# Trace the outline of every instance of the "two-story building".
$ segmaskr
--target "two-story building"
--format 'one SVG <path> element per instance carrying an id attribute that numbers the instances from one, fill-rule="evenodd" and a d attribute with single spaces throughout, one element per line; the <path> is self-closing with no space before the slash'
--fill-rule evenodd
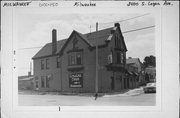
<path id="1" fill-rule="evenodd" d="M 122 34 L 119 23 L 115 23 L 114 27 L 109 28 L 89 33 L 85 34 L 82 34 L 76 31 L 73 31 L 70 36 L 66 39 L 61 40 L 57 41 L 56 30 L 52 30 L 52 42 L 47 44 L 32 58 L 34 63 L 34 78 L 35 76 L 34 85 L 34 89 L 42 91 L 54 91 L 77 92 L 102 92 L 119 91 L 125 89 L 124 82 L 126 66 L 126 52 L 127 50 L 123 35 Z"/>
<path id="2" fill-rule="evenodd" d="M 145 84 L 146 80 L 145 82 L 145 77 L 144 72 L 143 65 L 139 58 L 136 58 L 128 57 L 128 59 L 126 59 L 126 67 L 127 69 L 131 74 L 128 73 L 128 77 L 130 82 L 128 82 L 132 85 L 128 85 L 131 87 L 129 88 L 135 88 L 140 86 L 138 85 L 142 85 Z"/>

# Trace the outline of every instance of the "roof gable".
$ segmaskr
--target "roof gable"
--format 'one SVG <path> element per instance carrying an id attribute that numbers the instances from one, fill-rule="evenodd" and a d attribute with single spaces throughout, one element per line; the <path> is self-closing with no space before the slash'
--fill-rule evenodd
<path id="1" fill-rule="evenodd" d="M 82 34 L 74 30 L 69 37 L 65 43 L 60 51 L 61 52 L 57 52 L 61 54 L 62 54 L 64 50 L 70 41 L 70 40 L 74 39 L 72 38 L 75 34 L 75 36 L 79 36 L 81 40 L 82 39 L 88 46 L 92 47 L 92 44 L 87 40 L 86 36 L 85 36 Z"/>
<path id="2" fill-rule="evenodd" d="M 55 54 L 53 55 L 57 55 L 63 53 L 63 51 L 73 36 L 76 35 L 80 37 L 80 39 L 81 39 L 90 47 L 94 47 L 98 45 L 98 46 L 107 44 L 106 42 L 107 40 L 111 40 L 113 36 L 112 30 L 118 30 L 118 31 L 122 37 L 122 42 L 124 46 L 126 51 L 127 51 L 127 50 L 124 40 L 124 36 L 123 38 L 122 33 L 120 29 L 121 28 L 114 27 L 110 27 L 112 28 L 109 28 L 93 32 L 84 34 L 82 34 L 74 30 L 69 37 L 69 38 L 62 40 L 57 41 L 57 50 Z M 49 43 L 47 44 L 41 49 L 39 51 L 32 59 L 35 59 L 49 56 L 53 56 L 52 51 L 52 43 Z"/>
<path id="3" fill-rule="evenodd" d="M 53 55 L 52 52 L 52 43 L 49 43 L 47 44 L 36 53 L 35 56 L 34 55 L 32 59 L 40 58 L 41 57 L 52 56 Z M 62 47 L 64 44 L 66 40 L 66 39 L 62 40 L 57 41 L 57 52 L 56 53 L 60 51 L 62 48 Z"/>
<path id="4" fill-rule="evenodd" d="M 116 29 L 119 35 L 121 40 L 119 41 L 121 41 L 120 45 L 121 43 L 121 48 L 125 50 L 126 52 L 127 50 L 127 48 L 125 43 L 124 38 L 121 31 L 120 27 L 119 27 Z"/>

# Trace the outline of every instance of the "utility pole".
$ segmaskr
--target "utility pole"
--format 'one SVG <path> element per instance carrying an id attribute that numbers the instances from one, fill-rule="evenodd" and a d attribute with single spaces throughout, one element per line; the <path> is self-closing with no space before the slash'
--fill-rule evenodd
<path id="1" fill-rule="evenodd" d="M 98 45 L 96 45 L 96 75 L 95 88 L 96 91 L 95 98 L 96 96 L 95 100 L 98 96 Z M 98 30 L 98 23 L 96 21 L 96 33 Z M 96 40 L 97 40 L 97 39 L 96 38 Z M 97 43 L 96 42 L 96 44 L 97 44 Z"/>

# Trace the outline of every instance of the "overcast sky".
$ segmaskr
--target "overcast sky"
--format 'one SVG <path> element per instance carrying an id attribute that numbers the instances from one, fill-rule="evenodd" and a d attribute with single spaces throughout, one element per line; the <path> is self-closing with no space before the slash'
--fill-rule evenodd
<path id="1" fill-rule="evenodd" d="M 71 14 L 57 15 L 43 14 L 45 15 L 39 14 L 22 14 L 17 17 L 18 22 L 17 26 L 18 32 L 18 75 L 26 75 L 30 69 L 30 62 L 32 62 L 31 58 L 40 50 L 40 48 L 30 48 L 32 47 L 39 47 L 43 46 L 47 43 L 51 42 L 51 33 L 53 28 L 57 29 L 58 35 L 57 39 L 60 40 L 69 37 L 73 30 L 83 33 L 88 33 L 91 31 L 95 31 L 95 25 L 97 21 L 99 24 L 99 30 L 107 28 L 114 26 L 114 22 L 123 20 L 142 15 L 143 14 Z M 123 34 L 128 51 L 127 52 L 127 57 L 140 58 L 141 62 L 145 58 L 143 57 L 151 55 L 155 55 L 155 28 L 149 28 L 151 29 L 146 29 L 133 32 L 125 33 Z M 155 21 L 153 16 L 150 14 L 144 16 L 129 20 L 120 23 L 121 28 L 122 32 L 149 26 L 155 25 Z M 29 48 L 31 49 L 22 49 L 24 48 Z"/>

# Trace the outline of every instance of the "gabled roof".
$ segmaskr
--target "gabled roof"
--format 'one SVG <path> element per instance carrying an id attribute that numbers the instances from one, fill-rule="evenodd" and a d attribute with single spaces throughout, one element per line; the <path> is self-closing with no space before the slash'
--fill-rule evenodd
<path id="1" fill-rule="evenodd" d="M 112 28 L 109 28 L 93 32 L 84 34 L 82 34 L 74 30 L 69 37 L 69 38 L 62 40 L 57 41 L 57 50 L 56 54 L 57 54 L 64 49 L 66 45 L 67 45 L 69 41 L 71 36 L 75 33 L 79 36 L 91 47 L 102 45 L 106 44 L 105 40 L 110 40 L 112 37 L 111 30 L 115 29 L 113 28 L 115 27 L 110 27 Z M 47 44 L 41 49 L 40 50 L 33 58 L 33 59 L 45 57 L 53 55 L 52 54 L 52 43 L 49 43 Z"/>
<path id="2" fill-rule="evenodd" d="M 141 63 L 139 59 L 140 58 L 129 58 L 127 59 L 126 60 L 126 64 L 134 64 Z"/>
<path id="3" fill-rule="evenodd" d="M 49 43 L 47 44 L 42 48 L 37 52 L 39 53 L 35 53 L 37 54 L 33 57 L 33 59 L 37 58 L 44 57 L 52 55 L 52 43 Z M 59 52 L 66 41 L 66 39 L 62 40 L 57 41 L 57 52 L 55 53 L 58 53 Z"/>
<path id="4" fill-rule="evenodd" d="M 105 44 L 105 39 L 106 41 L 111 34 L 111 30 L 113 30 L 113 27 L 112 27 L 110 28 L 109 28 L 95 32 L 91 32 L 91 33 L 84 34 L 92 45 L 94 46 L 101 45 Z"/>

